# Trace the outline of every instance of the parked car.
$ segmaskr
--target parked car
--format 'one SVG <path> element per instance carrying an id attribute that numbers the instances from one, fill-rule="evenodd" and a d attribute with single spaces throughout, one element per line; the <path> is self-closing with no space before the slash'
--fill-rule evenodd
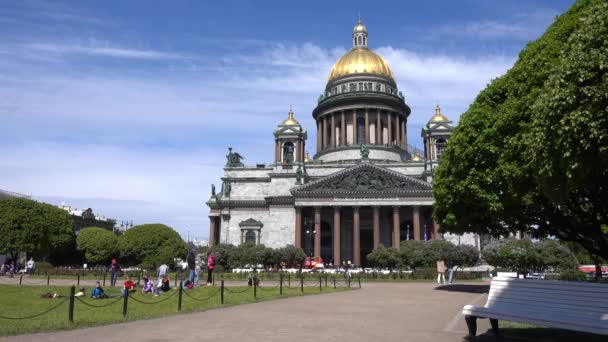
<path id="1" fill-rule="evenodd" d="M 325 269 L 323 261 L 324 260 L 320 257 L 307 257 L 305 260 L 303 267 L 307 269 L 320 270 Z"/>

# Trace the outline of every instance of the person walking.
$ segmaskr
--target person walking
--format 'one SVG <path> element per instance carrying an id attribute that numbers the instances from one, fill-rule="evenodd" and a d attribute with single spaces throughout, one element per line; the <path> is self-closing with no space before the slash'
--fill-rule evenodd
<path id="1" fill-rule="evenodd" d="M 438 274 L 437 279 L 437 283 L 440 284 L 444 284 L 445 282 L 445 276 L 446 268 L 445 261 L 443 258 L 437 261 L 437 272 Z"/>
<path id="2" fill-rule="evenodd" d="M 214 269 L 215 263 L 215 258 L 213 254 L 212 253 L 208 253 L 207 266 L 208 272 L 207 285 L 212 285 L 212 274 Z"/>
<path id="3" fill-rule="evenodd" d="M 31 258 L 27 261 L 26 266 L 26 273 L 30 275 L 33 273 L 35 265 L 33 258 Z"/>
<path id="4" fill-rule="evenodd" d="M 158 276 L 158 283 L 160 283 L 162 279 L 166 277 L 167 276 L 168 268 L 169 268 L 168 265 L 164 264 L 163 264 L 159 266 L 157 270 Z"/>
<path id="5" fill-rule="evenodd" d="M 195 270 L 194 285 L 195 286 L 199 286 L 201 271 L 200 263 L 196 262 Z"/>
<path id="6" fill-rule="evenodd" d="M 112 287 L 116 285 L 117 278 L 120 271 L 120 267 L 117 261 L 117 259 L 113 258 L 111 262 L 111 265 L 109 270 L 111 274 L 111 279 L 110 283 Z"/>

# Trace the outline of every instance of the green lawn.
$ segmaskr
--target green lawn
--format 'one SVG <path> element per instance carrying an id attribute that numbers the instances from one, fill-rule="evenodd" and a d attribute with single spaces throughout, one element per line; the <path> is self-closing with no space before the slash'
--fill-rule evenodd
<path id="1" fill-rule="evenodd" d="M 27 317 L 43 312 L 56 306 L 52 311 L 37 317 L 25 319 L 12 319 L 0 318 L 0 335 L 12 335 L 50 330 L 69 329 L 88 326 L 109 324 L 119 322 L 164 316 L 178 313 L 178 291 L 174 290 L 156 297 L 135 292 L 128 301 L 128 312 L 125 320 L 122 315 L 123 305 L 123 298 L 112 298 L 100 300 L 94 300 L 87 297 L 81 297 L 82 301 L 76 300 L 74 307 L 74 323 L 68 321 L 69 301 L 64 298 L 44 299 L 39 296 L 47 292 L 69 295 L 69 287 L 53 286 L 49 287 L 5 285 L 0 285 L 0 317 Z M 182 301 L 182 312 L 201 311 L 221 306 L 220 297 L 220 286 L 196 288 L 192 290 L 184 291 Z M 253 287 L 226 287 L 224 306 L 248 303 L 276 298 L 280 298 L 279 287 L 273 288 L 270 284 L 265 288 L 263 283 L 257 290 L 257 299 L 254 299 Z M 302 295 L 300 288 L 289 288 L 283 287 L 283 297 L 298 296 Z M 304 287 L 304 295 L 319 294 L 319 287 Z M 322 293 L 346 290 L 346 288 L 323 287 Z M 118 295 L 119 288 L 107 288 L 106 292 L 112 295 Z M 89 305 L 102 306 L 104 307 L 93 307 Z"/>
<path id="2" fill-rule="evenodd" d="M 594 342 L 606 341 L 606 336 L 597 335 L 571 331 L 537 326 L 528 324 L 506 321 L 499 321 L 499 329 L 504 337 L 518 339 L 533 341 L 542 341 L 565 342 L 577 341 Z"/>

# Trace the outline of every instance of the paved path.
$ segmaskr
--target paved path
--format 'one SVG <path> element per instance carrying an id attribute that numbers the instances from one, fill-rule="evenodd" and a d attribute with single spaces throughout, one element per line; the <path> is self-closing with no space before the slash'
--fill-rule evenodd
<path id="1" fill-rule="evenodd" d="M 484 303 L 488 284 L 451 285 L 438 290 L 433 283 L 364 283 L 363 289 L 352 291 L 261 302 L 217 309 L 208 311 L 85 329 L 0 338 L 0 341 L 39 341 L 58 342 L 87 340 L 120 341 L 265 341 L 346 341 L 350 342 L 367 341 L 462 341 L 467 327 L 459 313 L 463 305 L 471 303 Z M 487 320 L 479 320 L 479 331 L 483 333 L 488 329 Z"/>

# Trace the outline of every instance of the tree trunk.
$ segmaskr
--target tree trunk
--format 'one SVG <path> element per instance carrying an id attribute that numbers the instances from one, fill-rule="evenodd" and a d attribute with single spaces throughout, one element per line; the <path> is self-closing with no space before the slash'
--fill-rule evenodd
<path id="1" fill-rule="evenodd" d="M 601 279 L 602 277 L 601 262 L 601 258 L 599 257 L 594 257 L 595 265 L 595 279 L 596 281 Z"/>

